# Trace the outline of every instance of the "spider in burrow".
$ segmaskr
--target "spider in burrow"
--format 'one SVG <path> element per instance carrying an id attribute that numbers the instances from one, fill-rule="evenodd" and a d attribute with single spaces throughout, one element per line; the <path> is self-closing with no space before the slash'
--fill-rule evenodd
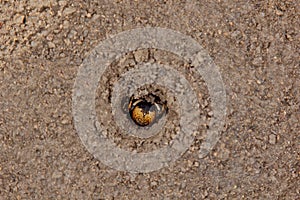
<path id="1" fill-rule="evenodd" d="M 152 125 L 155 121 L 159 119 L 167 112 L 167 108 L 166 103 L 161 103 L 158 101 L 153 101 L 155 102 L 147 101 L 145 98 L 135 99 L 132 96 L 128 105 L 129 112 L 132 119 L 137 125 L 141 126 L 145 126 Z"/>

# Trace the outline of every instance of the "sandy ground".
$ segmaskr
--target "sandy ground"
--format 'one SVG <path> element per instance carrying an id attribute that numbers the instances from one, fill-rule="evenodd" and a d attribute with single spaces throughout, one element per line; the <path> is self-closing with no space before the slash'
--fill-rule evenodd
<path id="1" fill-rule="evenodd" d="M 26 1 L 0 0 L 0 199 L 247 199 L 300 199 L 300 119 L 299 12 L 299 2 L 295 1 L 188 1 L 179 3 L 179 1 L 96 1 L 34 0 Z M 155 172 L 134 174 L 117 171 L 104 165 L 86 150 L 76 132 L 72 118 L 72 90 L 78 69 L 83 60 L 96 45 L 109 36 L 123 31 L 145 26 L 170 28 L 190 36 L 199 42 L 207 51 L 219 68 L 225 85 L 228 98 L 226 125 L 221 138 L 211 153 L 203 159 L 198 159 L 196 150 L 201 140 L 197 141 L 179 160 L 167 167 Z M 117 141 L 125 148 L 133 148 L 127 142 Z"/>

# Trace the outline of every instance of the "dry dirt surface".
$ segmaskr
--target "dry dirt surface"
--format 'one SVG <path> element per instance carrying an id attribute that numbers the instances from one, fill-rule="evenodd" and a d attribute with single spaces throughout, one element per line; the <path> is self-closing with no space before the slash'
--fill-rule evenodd
<path id="1" fill-rule="evenodd" d="M 0 0 L 0 199 L 293 199 L 300 199 L 300 68 L 299 63 L 300 35 L 299 0 L 244 1 L 233 0 L 205 1 L 128 1 L 89 0 L 85 1 L 49 0 Z M 194 144 L 176 161 L 159 170 L 147 173 L 131 173 L 124 171 L 118 171 L 105 165 L 88 151 L 82 143 L 74 126 L 72 111 L 72 90 L 79 67 L 88 54 L 102 41 L 111 36 L 120 32 L 143 27 L 159 27 L 171 29 L 192 37 L 205 49 L 219 68 L 227 94 L 227 112 L 224 129 L 216 146 L 205 158 L 199 159 L 198 152 L 202 140 L 201 135 L 196 137 Z M 128 150 L 149 151 L 171 140 L 159 134 L 160 139 L 133 142 L 134 138 L 123 137 L 118 130 L 111 127 L 110 135 L 120 147 Z M 166 56 L 170 56 L 154 49 L 147 51 L 129 53 L 125 59 L 115 62 L 125 68 L 145 61 L 169 63 Z M 193 80 L 203 93 L 201 114 L 207 119 L 211 116 L 208 96 L 205 85 L 201 88 L 203 81 L 199 76 L 199 81 Z M 107 77 L 113 77 L 100 85 L 109 87 L 114 78 L 118 79 L 117 71 L 107 71 Z M 113 119 L 110 114 L 104 115 L 98 112 L 101 124 Z M 109 101 L 105 99 L 99 105 L 107 104 L 107 112 L 111 112 Z M 99 87 L 99 95 L 108 88 Z M 205 125 L 201 130 L 205 132 Z"/>

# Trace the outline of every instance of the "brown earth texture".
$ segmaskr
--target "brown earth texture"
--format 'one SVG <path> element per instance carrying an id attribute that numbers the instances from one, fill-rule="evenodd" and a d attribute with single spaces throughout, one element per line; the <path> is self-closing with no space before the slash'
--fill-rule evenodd
<path id="1" fill-rule="evenodd" d="M 300 16 L 300 2 L 296 0 L 244 1 L 240 0 L 186 1 L 168 0 L 148 1 L 136 0 L 130 1 L 82 0 L 0 0 L 0 199 L 267 199 L 300 199 Z M 165 127 L 157 134 L 149 138 L 140 138 L 123 134 L 122 129 L 118 127 L 112 114 L 111 95 L 111 88 L 122 75 L 140 63 L 157 63 L 169 65 L 188 80 L 197 95 L 202 120 L 193 143 L 179 159 L 156 171 L 134 173 L 126 171 L 120 171 L 108 166 L 89 152 L 79 136 L 75 127 L 72 106 L 73 87 L 80 67 L 91 51 L 102 41 L 121 32 L 144 27 L 162 27 L 179 32 L 192 38 L 200 44 L 212 59 L 221 74 L 226 94 L 226 115 L 219 139 L 213 149 L 202 159 L 198 154 L 208 129 L 208 123 L 213 115 L 210 95 L 204 79 L 193 71 L 193 66 L 176 55 L 156 49 L 137 50 L 128 53 L 111 64 L 99 81 L 96 93 L 96 111 L 99 124 L 106 126 L 107 135 L 118 147 L 126 150 L 146 153 L 165 146 L 174 138 L 179 126 L 181 113 L 177 112 L 180 102 L 176 101 L 177 96 L 165 88 L 146 84 L 135 96 L 141 96 L 151 91 L 168 103 L 169 109 L 165 117 Z M 130 123 L 127 126 L 138 126 Z"/>

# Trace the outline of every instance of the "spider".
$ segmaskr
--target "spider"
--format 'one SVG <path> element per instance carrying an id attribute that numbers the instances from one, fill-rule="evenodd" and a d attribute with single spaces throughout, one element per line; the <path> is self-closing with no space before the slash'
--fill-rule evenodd
<path id="1" fill-rule="evenodd" d="M 139 99 L 137 100 L 133 98 L 131 98 L 128 107 L 132 120 L 138 125 L 141 126 L 147 126 L 153 124 L 153 122 L 161 117 L 166 109 L 165 105 L 162 105 L 155 102 L 153 103 L 146 101 L 148 100 L 143 99 Z"/>

